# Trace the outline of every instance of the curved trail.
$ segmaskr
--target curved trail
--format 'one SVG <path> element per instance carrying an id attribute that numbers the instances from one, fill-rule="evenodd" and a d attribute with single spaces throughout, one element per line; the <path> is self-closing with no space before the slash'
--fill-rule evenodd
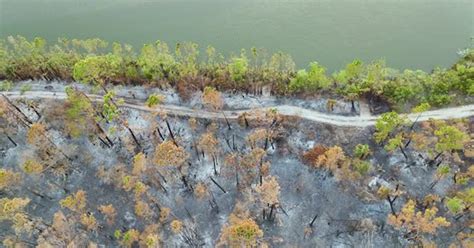
<path id="1" fill-rule="evenodd" d="M 290 105 L 282 105 L 271 107 L 265 107 L 242 110 L 226 110 L 219 112 L 214 112 L 201 109 L 193 109 L 185 106 L 171 105 L 162 105 L 152 108 L 145 106 L 145 102 L 127 98 L 123 98 L 126 102 L 119 107 L 133 109 L 146 112 L 165 112 L 171 115 L 193 117 L 197 118 L 218 119 L 224 119 L 222 112 L 226 115 L 227 119 L 237 119 L 241 114 L 251 112 L 249 111 L 276 109 L 280 115 L 294 116 L 313 121 L 337 126 L 356 127 L 365 127 L 374 125 L 378 116 L 363 115 L 359 116 L 349 116 L 333 115 Z M 424 121 L 431 118 L 436 119 L 447 119 L 462 118 L 474 116 L 474 104 L 441 109 L 423 112 L 417 121 Z M 48 99 L 64 100 L 68 97 L 64 92 L 33 91 L 23 93 L 16 91 L 11 92 L 0 92 L 11 99 Z M 92 101 L 99 102 L 103 101 L 101 95 L 86 94 Z M 414 121 L 419 114 L 408 114 L 407 116 L 410 120 Z"/>

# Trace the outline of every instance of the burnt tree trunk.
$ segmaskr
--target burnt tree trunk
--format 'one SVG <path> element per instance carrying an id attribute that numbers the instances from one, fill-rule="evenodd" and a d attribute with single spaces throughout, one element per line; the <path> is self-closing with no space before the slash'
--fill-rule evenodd
<path id="1" fill-rule="evenodd" d="M 316 214 L 313 218 L 309 225 L 311 227 L 313 227 L 313 225 L 318 216 L 318 214 Z"/>
<path id="2" fill-rule="evenodd" d="M 247 117 L 246 119 L 246 114 L 243 115 L 243 116 L 246 128 L 250 127 L 249 126 L 249 123 Z"/>
<path id="3" fill-rule="evenodd" d="M 128 125 L 126 125 L 127 130 L 128 130 L 132 137 L 134 141 L 140 150 L 142 150 L 142 147 L 134 133 Z"/>
<path id="4" fill-rule="evenodd" d="M 272 218 L 275 207 L 275 204 L 273 204 L 270 206 L 270 210 L 268 218 L 269 220 L 273 220 L 273 218 Z"/>
<path id="5" fill-rule="evenodd" d="M 392 200 L 389 195 L 388 197 L 387 195 L 387 201 L 388 201 L 390 206 L 391 212 L 394 216 L 398 216 L 397 215 L 395 211 L 394 206 L 393 206 L 395 201 L 397 198 L 398 197 L 394 197 Z"/>
<path id="6" fill-rule="evenodd" d="M 406 161 L 407 159 L 408 161 L 408 157 L 402 145 L 399 145 L 399 147 Z"/>
<path id="7" fill-rule="evenodd" d="M 19 145 L 8 135 L 6 135 L 9 141 L 13 143 L 15 147 Z"/>
<path id="8" fill-rule="evenodd" d="M 105 141 L 99 136 L 98 135 L 98 139 L 102 142 L 101 143 L 105 145 L 106 147 L 111 148 L 110 144 L 109 144 Z"/>
<path id="9" fill-rule="evenodd" d="M 213 164 L 214 174 L 217 175 L 218 175 L 217 168 L 217 164 L 216 159 L 214 155 L 210 156 L 212 157 Z"/>
<path id="10" fill-rule="evenodd" d="M 165 120 L 165 122 L 167 126 L 170 136 L 173 142 L 177 147 L 178 145 L 175 139 L 174 133 L 173 133 L 170 125 L 168 121 L 169 120 Z"/>
<path id="11" fill-rule="evenodd" d="M 221 111 L 223 115 L 225 120 L 228 127 L 228 130 L 231 130 L 232 129 L 229 121 L 227 117 L 228 116 L 226 116 L 224 111 Z"/>
<path id="12" fill-rule="evenodd" d="M 100 125 L 99 124 L 98 122 L 95 122 L 95 124 L 100 133 L 102 133 L 107 141 L 108 141 L 111 147 L 115 146 L 114 145 L 114 144 L 111 140 L 107 135 Z"/>
<path id="13" fill-rule="evenodd" d="M 166 140 L 165 139 L 162 133 L 161 132 L 160 127 L 159 129 L 159 125 L 156 129 L 158 133 L 158 134 L 162 141 Z"/>
<path id="14" fill-rule="evenodd" d="M 220 185 L 211 177 L 210 176 L 210 180 L 224 193 L 227 193 L 225 189 Z"/>
<path id="15" fill-rule="evenodd" d="M 1 94 L 5 100 L 6 100 L 8 104 L 12 106 L 17 112 L 21 114 L 21 115 L 24 120 L 25 121 L 29 124 L 31 125 L 33 122 L 22 112 L 20 108 L 13 103 L 10 99 L 3 94 Z"/>
<path id="16" fill-rule="evenodd" d="M 433 159 L 429 161 L 428 165 L 430 166 L 433 165 L 434 162 L 441 156 L 443 152 L 439 152 Z"/>

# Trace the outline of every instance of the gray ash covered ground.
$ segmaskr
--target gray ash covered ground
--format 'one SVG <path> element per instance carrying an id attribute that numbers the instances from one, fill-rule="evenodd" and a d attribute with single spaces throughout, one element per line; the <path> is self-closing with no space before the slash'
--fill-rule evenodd
<path id="1" fill-rule="evenodd" d="M 234 175 L 225 165 L 224 157 L 231 152 L 249 153 L 251 148 L 247 139 L 248 135 L 259 128 L 269 128 L 265 121 L 250 120 L 248 127 L 242 123 L 230 122 L 231 130 L 224 121 L 197 119 L 197 129 L 192 131 L 188 118 L 178 118 L 168 115 L 167 119 L 178 144 L 188 152 L 184 173 L 186 181 L 172 168 L 159 168 L 158 175 L 154 161 L 155 149 L 162 141 L 156 130 L 157 125 L 167 141 L 172 139 L 162 117 L 123 108 L 120 114 L 137 136 L 141 148 L 136 145 L 129 132 L 119 122 L 103 123 L 104 129 L 114 128 L 109 134 L 115 146 L 109 148 L 93 134 L 85 134 L 73 139 L 65 130 L 64 115 L 65 102 L 33 101 L 37 111 L 41 114 L 40 119 L 24 101 L 14 101 L 29 118 L 45 126 L 48 138 L 72 160 L 65 159 L 60 153 L 49 154 L 48 158 L 38 155 L 41 147 L 27 143 L 28 128 L 18 125 L 8 132 L 15 145 L 4 134 L 0 139 L 0 164 L 2 169 L 12 170 L 21 174 L 21 181 L 1 191 L 1 197 L 18 197 L 31 199 L 24 211 L 36 222 L 35 226 L 26 232 L 15 233 L 9 220 L 0 221 L 1 239 L 11 238 L 28 247 L 47 242 L 56 247 L 65 247 L 72 242 L 77 247 L 84 247 L 93 243 L 107 247 L 116 247 L 124 244 L 113 234 L 118 230 L 125 231 L 135 229 L 141 232 L 150 224 L 158 224 L 159 245 L 163 247 L 213 247 L 219 244 L 222 227 L 228 223 L 229 215 L 235 211 L 236 205 L 244 205 L 249 215 L 260 227 L 264 234 L 258 240 L 259 245 L 265 244 L 271 247 L 404 247 L 414 242 L 408 239 L 406 233 L 395 229 L 387 223 L 387 217 L 391 212 L 388 202 L 377 197 L 377 190 L 382 185 L 389 187 L 402 186 L 404 193 L 394 203 L 397 213 L 408 199 L 422 200 L 428 193 L 446 197 L 455 186 L 451 175 L 439 181 L 434 187 L 430 188 L 436 169 L 418 155 L 428 158 L 428 154 L 409 148 L 407 161 L 399 150 L 389 153 L 373 141 L 374 127 L 362 128 L 336 127 L 290 117 L 283 118 L 271 127 L 277 133 L 267 146 L 258 141 L 258 146 L 266 147 L 265 160 L 271 164 L 268 174 L 276 178 L 280 187 L 279 202 L 272 219 L 263 219 L 261 206 L 254 189 L 259 185 L 258 176 L 251 180 L 248 187 L 237 187 Z M 327 170 L 302 163 L 302 154 L 318 144 L 328 147 L 340 146 L 348 157 L 352 157 L 352 151 L 357 144 L 369 144 L 373 154 L 367 158 L 373 170 L 356 180 L 340 179 Z M 148 187 L 146 201 L 153 213 L 147 218 L 136 216 L 134 191 L 126 191 L 117 181 L 115 170 L 131 171 L 134 157 L 141 150 L 147 157 L 146 167 L 154 168 L 140 179 Z M 76 220 L 76 213 L 60 206 L 59 201 L 82 189 L 87 195 L 87 212 L 96 218 L 98 228 L 89 230 Z M 441 203 L 439 213 L 452 222 L 449 227 L 439 229 L 436 235 L 427 234 L 422 236 L 445 248 L 454 241 L 458 233 L 465 230 L 470 213 L 455 220 Z M 209 129 L 213 130 L 218 141 L 217 166 L 218 174 L 216 175 L 211 157 L 196 151 L 195 142 Z M 61 210 L 68 219 L 74 220 L 70 233 L 61 235 L 51 230 L 54 214 Z M 21 167 L 30 158 L 51 167 L 39 174 L 31 175 L 22 171 Z M 100 205 L 113 204 L 117 212 L 113 225 L 107 224 L 105 217 L 98 209 Z M 460 152 L 461 162 L 449 157 L 445 160 L 452 164 L 454 170 L 471 165 L 474 161 Z M 117 89 L 118 96 L 134 91 L 136 97 L 146 98 L 146 89 Z M 200 199 L 193 191 L 199 183 L 206 186 L 207 195 Z M 238 109 L 240 100 L 235 97 L 226 97 L 226 106 Z M 182 221 L 183 226 L 180 232 L 173 232 L 170 223 L 174 220 Z M 350 111 L 350 103 L 339 102 L 339 112 Z M 176 103 L 182 102 L 171 92 L 165 102 Z M 472 119 L 464 121 L 468 133 L 472 133 Z M 164 208 L 170 208 L 169 216 L 159 217 Z M 260 104 L 255 100 L 248 100 L 247 107 Z M 277 100 L 270 98 L 261 100 L 278 104 Z M 4 127 L 9 120 L 2 117 L 0 123 Z M 198 99 L 183 104 L 199 105 Z M 104 170 L 110 178 L 97 172 Z M 319 111 L 325 108 L 315 106 Z"/>

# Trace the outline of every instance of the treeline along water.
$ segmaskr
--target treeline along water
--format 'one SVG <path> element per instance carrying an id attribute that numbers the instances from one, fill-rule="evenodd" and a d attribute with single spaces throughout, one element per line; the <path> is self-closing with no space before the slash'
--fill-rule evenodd
<path id="1" fill-rule="evenodd" d="M 315 60 L 327 66 L 330 72 L 342 67 L 353 59 L 358 58 L 367 61 L 379 58 L 385 58 L 388 65 L 399 69 L 407 68 L 429 70 L 436 66 L 450 66 L 456 59 L 458 50 L 469 46 L 474 32 L 473 21 L 473 4 L 471 0 L 270 0 L 6 0 L 0 0 L 0 36 L 4 38 L 9 35 L 21 35 L 31 38 L 38 36 L 44 37 L 51 41 L 58 37 L 81 38 L 95 37 L 129 43 L 138 48 L 145 43 L 159 39 L 171 44 L 180 41 L 194 41 L 202 46 L 213 45 L 220 51 L 239 53 L 239 48 L 263 47 L 272 52 L 280 50 L 291 54 L 300 68 Z"/>

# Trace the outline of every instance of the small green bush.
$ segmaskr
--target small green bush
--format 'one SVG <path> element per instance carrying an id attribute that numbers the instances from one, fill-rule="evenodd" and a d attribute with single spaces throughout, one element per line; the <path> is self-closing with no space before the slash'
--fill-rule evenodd
<path id="1" fill-rule="evenodd" d="M 362 160 L 355 160 L 353 163 L 354 168 L 359 174 L 363 176 L 370 172 L 370 171 L 372 167 L 370 163 L 370 162 Z"/>
<path id="2" fill-rule="evenodd" d="M 357 158 L 363 159 L 369 156 L 371 153 L 370 149 L 368 144 L 357 144 L 355 148 L 354 149 L 354 156 L 359 157 Z"/>
<path id="3" fill-rule="evenodd" d="M 0 91 L 8 91 L 13 88 L 13 84 L 10 80 L 6 80 L 0 83 Z"/>
<path id="4" fill-rule="evenodd" d="M 146 102 L 146 104 L 148 107 L 152 107 L 162 103 L 164 99 L 163 95 L 153 94 L 149 96 Z"/>
<path id="5" fill-rule="evenodd" d="M 465 207 L 464 202 L 460 199 L 456 197 L 452 197 L 454 198 L 447 198 L 446 205 L 446 206 L 451 213 L 453 214 L 457 214 L 461 212 Z"/>

